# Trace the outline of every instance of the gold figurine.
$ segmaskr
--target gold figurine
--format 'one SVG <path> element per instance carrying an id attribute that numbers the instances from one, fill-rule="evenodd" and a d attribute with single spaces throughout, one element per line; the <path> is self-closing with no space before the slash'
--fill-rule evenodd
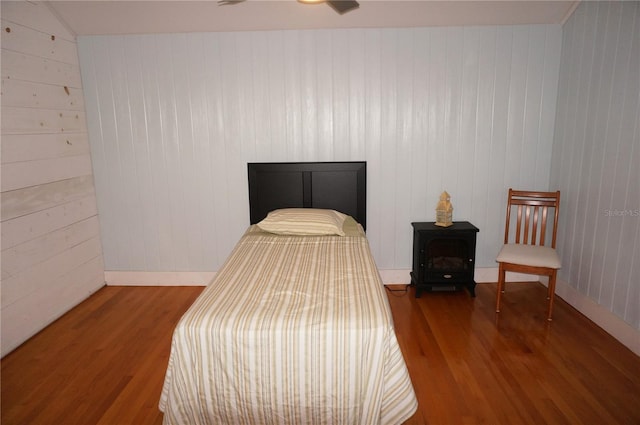
<path id="1" fill-rule="evenodd" d="M 443 227 L 447 227 L 452 225 L 452 215 L 453 207 L 450 201 L 450 195 L 445 191 L 440 195 L 440 199 L 437 205 L 436 210 L 436 220 L 435 225 Z"/>

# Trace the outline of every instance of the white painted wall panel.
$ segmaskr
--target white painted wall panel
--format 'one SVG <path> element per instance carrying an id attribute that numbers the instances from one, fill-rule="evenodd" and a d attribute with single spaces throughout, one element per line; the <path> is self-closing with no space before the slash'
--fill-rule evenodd
<path id="1" fill-rule="evenodd" d="M 598 303 L 636 329 L 640 331 L 640 282 L 637 277 L 640 260 L 640 172 L 638 166 L 640 158 L 640 6 L 637 2 L 585 2 L 580 5 L 564 28 L 558 109 L 550 182 L 563 191 L 558 245 L 564 264 L 559 276 L 580 293 Z"/>
<path id="2" fill-rule="evenodd" d="M 384 247 L 382 243 L 381 232 L 377 231 L 371 231 L 371 229 L 380 229 L 383 224 L 380 205 L 391 201 L 383 199 L 379 190 L 372 190 L 372 188 L 380 188 L 382 184 L 382 174 L 378 171 L 372 174 L 369 170 L 380 170 L 382 162 L 381 153 L 381 131 L 382 91 L 380 81 L 382 68 L 381 63 L 381 51 L 379 47 L 382 37 L 382 30 L 364 32 L 365 43 L 364 48 L 364 65 L 365 71 L 362 78 L 365 82 L 365 97 L 361 102 L 365 109 L 365 124 L 364 131 L 366 147 L 366 156 L 368 171 L 367 182 L 367 204 L 376 206 L 367 209 L 367 221 L 368 237 L 374 258 L 381 259 Z"/>
<path id="3" fill-rule="evenodd" d="M 35 2 L 2 2 L 2 145 L 1 192 L 2 265 L 1 348 L 4 355 L 57 318 L 104 284 L 104 269 L 92 169 L 86 125 L 77 50 L 74 38 L 44 4 Z"/>
<path id="4" fill-rule="evenodd" d="M 548 189 L 562 31 L 559 26 L 517 26 L 503 27 L 318 30 L 159 35 L 80 37 L 79 45 L 93 161 L 107 270 L 216 271 L 248 224 L 247 161 L 307 161 L 366 160 L 368 164 L 368 236 L 380 269 L 408 269 L 411 262 L 411 221 L 432 221 L 439 194 L 446 189 L 452 194 L 455 220 L 469 220 L 480 227 L 477 266 L 492 267 L 500 244 L 507 188 Z"/>

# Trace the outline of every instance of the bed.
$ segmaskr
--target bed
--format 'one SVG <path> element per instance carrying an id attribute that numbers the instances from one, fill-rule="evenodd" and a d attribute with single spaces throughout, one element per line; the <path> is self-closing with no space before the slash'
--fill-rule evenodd
<path id="1" fill-rule="evenodd" d="M 159 405 L 165 424 L 401 424 L 416 411 L 417 401 L 395 333 L 388 301 L 365 235 L 366 217 L 366 162 L 333 162 L 327 163 L 248 163 L 250 210 L 250 225 L 212 281 L 179 321 L 174 332 L 169 360 Z M 315 230 L 313 234 L 300 233 L 281 217 L 291 218 L 291 213 L 303 214 L 302 227 Z M 316 225 L 315 213 L 332 223 L 306 227 L 308 216 Z M 301 225 L 296 215 L 295 226 Z"/>

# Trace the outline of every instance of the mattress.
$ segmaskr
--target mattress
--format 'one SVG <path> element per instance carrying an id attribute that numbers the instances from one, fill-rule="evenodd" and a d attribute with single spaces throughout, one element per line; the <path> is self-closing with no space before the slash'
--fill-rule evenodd
<path id="1" fill-rule="evenodd" d="M 417 403 L 411 381 L 395 335 L 389 304 L 366 238 L 360 226 L 354 222 L 345 226 L 347 236 L 283 236 L 262 232 L 255 224 L 248 229 L 214 279 L 179 321 L 174 332 L 169 360 L 159 406 L 164 413 L 163 424 L 400 424 L 415 412 Z"/>

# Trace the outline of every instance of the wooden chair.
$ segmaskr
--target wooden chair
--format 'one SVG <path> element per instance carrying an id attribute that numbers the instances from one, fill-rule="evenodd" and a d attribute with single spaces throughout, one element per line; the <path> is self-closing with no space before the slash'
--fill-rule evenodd
<path id="1" fill-rule="evenodd" d="M 496 260 L 499 264 L 499 271 L 496 304 L 496 312 L 500 312 L 501 295 L 505 288 L 505 275 L 506 271 L 548 276 L 548 307 L 547 320 L 552 320 L 552 315 L 557 271 L 561 266 L 560 258 L 555 250 L 560 198 L 560 191 L 550 192 L 517 191 L 510 188 L 508 196 L 504 244 Z M 552 237 L 550 247 L 544 244 L 548 241 L 547 232 L 549 219 L 553 219 Z M 516 218 L 512 220 L 512 210 L 516 213 Z M 512 231 L 512 240 L 510 240 L 510 226 Z M 551 215 L 549 209 L 553 210 Z M 515 226 L 515 236 L 513 231 Z"/>

